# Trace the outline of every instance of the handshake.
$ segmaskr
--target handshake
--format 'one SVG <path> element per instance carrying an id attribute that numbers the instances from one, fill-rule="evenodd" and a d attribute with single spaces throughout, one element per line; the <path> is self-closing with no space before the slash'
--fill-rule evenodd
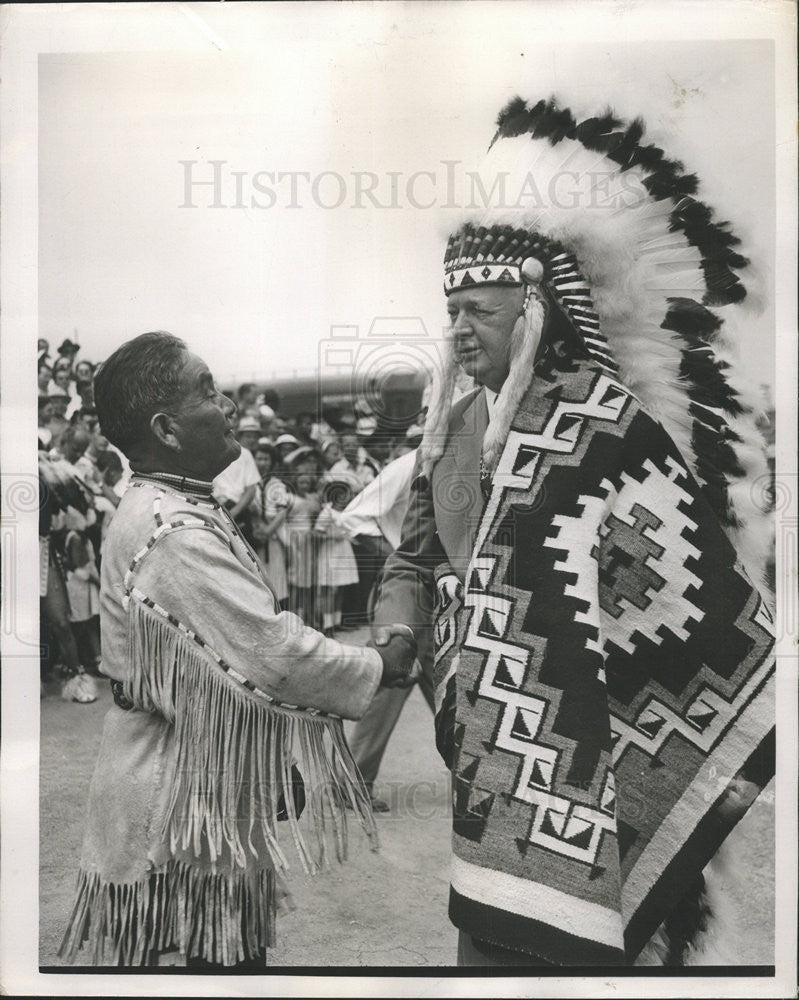
<path id="1" fill-rule="evenodd" d="M 383 672 L 380 686 L 402 688 L 411 686 L 418 678 L 421 672 L 417 658 L 417 645 L 413 631 L 409 626 L 402 624 L 372 626 L 372 637 L 367 645 L 377 650 L 383 662 Z"/>

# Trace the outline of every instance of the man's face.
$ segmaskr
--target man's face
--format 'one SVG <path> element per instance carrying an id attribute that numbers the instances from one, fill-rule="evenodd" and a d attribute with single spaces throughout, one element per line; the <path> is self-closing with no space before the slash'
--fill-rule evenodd
<path id="1" fill-rule="evenodd" d="M 204 361 L 195 355 L 189 353 L 182 372 L 175 404 L 169 411 L 173 417 L 174 431 L 180 445 L 175 460 L 184 474 L 209 482 L 239 456 L 242 448 L 235 437 L 233 419 L 236 409 L 234 403 L 216 389 L 213 378 Z"/>
<path id="2" fill-rule="evenodd" d="M 254 454 L 255 463 L 261 478 L 264 479 L 272 472 L 273 461 L 271 453 L 257 449 Z"/>
<path id="3" fill-rule="evenodd" d="M 50 403 L 52 412 L 54 416 L 64 417 L 69 403 L 68 398 L 63 396 L 52 396 L 50 399 Z"/>
<path id="4" fill-rule="evenodd" d="M 324 449 L 324 459 L 329 468 L 331 466 L 341 459 L 343 453 L 342 452 L 340 444 L 338 441 L 333 441 Z"/>
<path id="5" fill-rule="evenodd" d="M 119 482 L 122 477 L 122 469 L 110 467 L 104 470 L 103 478 L 107 485 L 113 487 Z"/>
<path id="6" fill-rule="evenodd" d="M 71 463 L 75 463 L 86 451 L 90 442 L 90 436 L 84 431 L 77 429 L 66 443 L 64 449 L 64 457 Z"/>
<path id="7" fill-rule="evenodd" d="M 65 368 L 60 368 L 55 370 L 53 377 L 53 381 L 59 388 L 68 390 L 70 384 L 71 378 L 69 370 Z"/>
<path id="8" fill-rule="evenodd" d="M 342 453 L 351 465 L 357 465 L 359 453 L 359 444 L 357 436 L 353 435 L 344 435 L 340 440 Z"/>
<path id="9" fill-rule="evenodd" d="M 238 432 L 238 440 L 241 445 L 252 453 L 254 450 L 260 437 L 260 431 L 252 431 L 247 430 Z"/>
<path id="10" fill-rule="evenodd" d="M 295 485 L 298 492 L 303 495 L 313 490 L 315 486 L 316 474 L 316 463 L 311 459 L 303 461 L 297 462 L 294 469 L 295 475 Z"/>
<path id="11" fill-rule="evenodd" d="M 91 419 L 94 422 L 92 430 L 92 436 L 89 450 L 96 458 L 108 451 L 109 443 L 106 437 L 97 432 L 98 421 L 95 416 L 83 418 L 87 420 Z"/>
<path id="12" fill-rule="evenodd" d="M 509 372 L 511 338 L 515 323 L 521 314 L 523 306 L 523 292 L 521 288 L 508 288 L 500 286 L 484 286 L 452 292 L 447 301 L 456 359 L 466 373 L 482 384 L 496 392 L 500 390 Z"/>
<path id="13" fill-rule="evenodd" d="M 52 375 L 52 370 L 47 366 L 45 365 L 38 368 L 38 387 L 41 393 L 46 392 L 48 386 Z"/>

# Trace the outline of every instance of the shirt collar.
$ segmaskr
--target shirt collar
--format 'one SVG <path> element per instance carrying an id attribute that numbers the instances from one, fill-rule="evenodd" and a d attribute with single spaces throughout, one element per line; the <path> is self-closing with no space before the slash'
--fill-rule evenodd
<path id="1" fill-rule="evenodd" d="M 151 482 L 167 486 L 177 491 L 202 499 L 211 500 L 213 483 L 184 476 L 162 472 L 133 472 L 133 479 L 147 482 Z"/>
<path id="2" fill-rule="evenodd" d="M 498 393 L 490 389 L 486 386 L 484 386 L 485 397 L 487 406 L 489 424 L 493 419 L 498 397 Z"/>

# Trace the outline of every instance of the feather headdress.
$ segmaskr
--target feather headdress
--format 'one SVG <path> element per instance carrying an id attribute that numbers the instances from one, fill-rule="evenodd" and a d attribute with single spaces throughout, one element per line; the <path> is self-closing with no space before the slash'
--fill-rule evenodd
<path id="1" fill-rule="evenodd" d="M 643 121 L 623 122 L 611 112 L 579 122 L 552 98 L 532 105 L 517 97 L 499 114 L 497 131 L 480 172 L 496 202 L 470 215 L 450 238 L 445 258 L 445 293 L 484 283 L 526 287 L 523 310 L 513 334 L 513 362 L 482 448 L 485 466 L 494 468 L 519 402 L 533 375 L 534 344 L 540 336 L 545 307 L 564 316 L 585 350 L 623 382 L 671 435 L 755 578 L 761 583 L 771 541 L 771 526 L 752 484 L 768 475 L 763 438 L 756 424 L 757 394 L 734 370 L 736 310 L 747 292 L 737 273 L 748 266 L 727 223 L 716 221 L 711 209 L 696 197 L 699 180 L 655 145 L 645 144 Z M 454 383 L 454 354 L 449 355 L 427 422 L 421 457 L 428 468 L 441 454 Z"/>

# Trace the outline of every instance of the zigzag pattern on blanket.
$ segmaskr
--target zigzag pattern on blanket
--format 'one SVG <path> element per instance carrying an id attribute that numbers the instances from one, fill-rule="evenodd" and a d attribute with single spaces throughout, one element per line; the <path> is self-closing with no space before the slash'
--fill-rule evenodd
<path id="1" fill-rule="evenodd" d="M 520 408 L 496 470 L 465 587 L 459 587 L 448 565 L 437 571 L 437 741 L 453 771 L 455 864 L 450 911 L 457 926 L 484 938 L 486 925 L 502 929 L 500 943 L 559 964 L 619 964 L 632 960 L 696 878 L 727 832 L 714 810 L 741 767 L 767 764 L 774 711 L 770 699 L 772 621 L 769 610 L 738 564 L 734 549 L 670 439 L 620 384 L 595 365 L 554 357 Z M 717 786 L 710 774 L 726 775 Z"/>

